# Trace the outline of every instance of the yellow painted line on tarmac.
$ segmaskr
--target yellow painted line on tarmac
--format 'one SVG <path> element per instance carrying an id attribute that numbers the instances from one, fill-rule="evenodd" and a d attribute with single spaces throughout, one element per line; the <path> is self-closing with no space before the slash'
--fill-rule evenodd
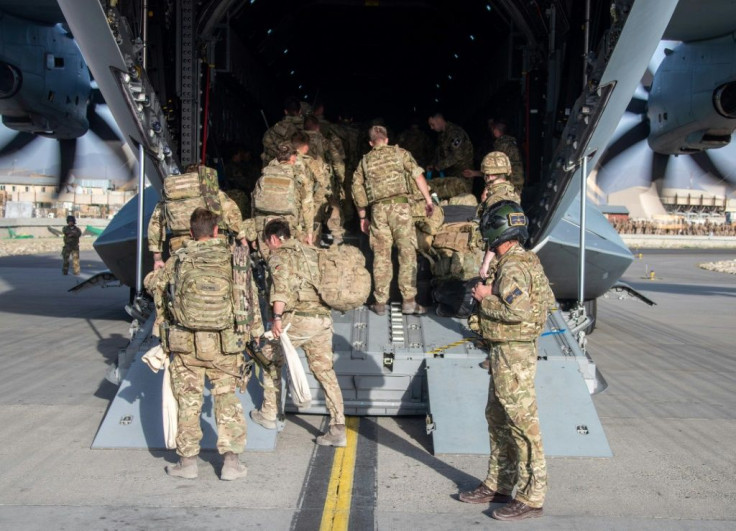
<path id="1" fill-rule="evenodd" d="M 320 527 L 320 531 L 343 531 L 348 529 L 349 518 L 357 450 L 359 417 L 346 417 L 346 431 L 347 443 L 345 448 L 336 448 Z"/>

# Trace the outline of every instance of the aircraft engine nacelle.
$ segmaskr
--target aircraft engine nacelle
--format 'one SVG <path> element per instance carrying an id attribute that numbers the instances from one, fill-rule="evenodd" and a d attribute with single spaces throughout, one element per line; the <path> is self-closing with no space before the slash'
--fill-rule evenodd
<path id="1" fill-rule="evenodd" d="M 69 33 L 60 25 L 48 26 L 0 13 L 0 112 L 4 124 L 11 129 L 58 139 L 80 138 L 89 128 L 87 112 L 91 91 L 89 71 L 76 44 Z"/>
<path id="2" fill-rule="evenodd" d="M 653 151 L 663 154 L 684 154 L 722 147 L 728 144 L 736 127 L 736 43 L 732 36 L 712 40 L 681 44 L 665 51 L 665 57 L 654 75 L 648 102 L 648 116 L 650 127 L 648 142 Z"/>

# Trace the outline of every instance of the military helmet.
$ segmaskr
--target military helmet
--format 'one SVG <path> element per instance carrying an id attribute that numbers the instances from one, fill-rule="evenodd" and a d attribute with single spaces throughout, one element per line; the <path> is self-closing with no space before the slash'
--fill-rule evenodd
<path id="1" fill-rule="evenodd" d="M 481 170 L 484 175 L 500 175 L 504 174 L 506 175 L 511 174 L 512 170 L 510 161 L 508 157 L 505 153 L 498 151 L 494 151 L 487 154 L 483 159 L 481 163 Z"/>
<path id="2" fill-rule="evenodd" d="M 512 201 L 505 200 L 494 204 L 484 212 L 481 218 L 479 229 L 483 239 L 488 245 L 490 249 L 494 249 L 502 243 L 512 240 L 516 240 L 523 245 L 528 238 L 528 219 L 524 213 L 520 205 Z"/>
<path id="3" fill-rule="evenodd" d="M 76 223 L 76 218 L 74 216 L 70 215 L 66 218 L 67 223 L 72 222 L 72 223 Z"/>

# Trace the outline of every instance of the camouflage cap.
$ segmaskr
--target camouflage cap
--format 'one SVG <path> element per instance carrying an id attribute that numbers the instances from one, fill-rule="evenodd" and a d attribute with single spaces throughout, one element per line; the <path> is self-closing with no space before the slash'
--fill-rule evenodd
<path id="1" fill-rule="evenodd" d="M 509 175 L 512 173 L 511 163 L 508 157 L 505 153 L 499 151 L 495 151 L 487 154 L 483 159 L 481 163 L 481 170 L 484 175 L 500 175 L 504 174 Z"/>

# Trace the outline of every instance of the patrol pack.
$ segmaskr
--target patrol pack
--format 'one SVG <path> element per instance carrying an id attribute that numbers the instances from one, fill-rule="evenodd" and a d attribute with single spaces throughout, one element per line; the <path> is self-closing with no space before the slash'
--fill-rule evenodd
<path id="1" fill-rule="evenodd" d="M 257 182 L 252 197 L 253 206 L 258 213 L 263 214 L 288 215 L 297 216 L 297 202 L 296 181 L 292 165 L 277 162 L 270 164 L 263 168 L 262 175 Z"/>
<path id="2" fill-rule="evenodd" d="M 202 165 L 195 171 L 177 175 L 168 175 L 163 182 L 163 194 L 165 202 L 165 215 L 168 228 L 176 235 L 185 234 L 189 232 L 190 216 L 196 208 L 205 208 L 220 216 L 222 215 L 222 208 L 219 198 L 219 189 L 216 170 Z"/>

